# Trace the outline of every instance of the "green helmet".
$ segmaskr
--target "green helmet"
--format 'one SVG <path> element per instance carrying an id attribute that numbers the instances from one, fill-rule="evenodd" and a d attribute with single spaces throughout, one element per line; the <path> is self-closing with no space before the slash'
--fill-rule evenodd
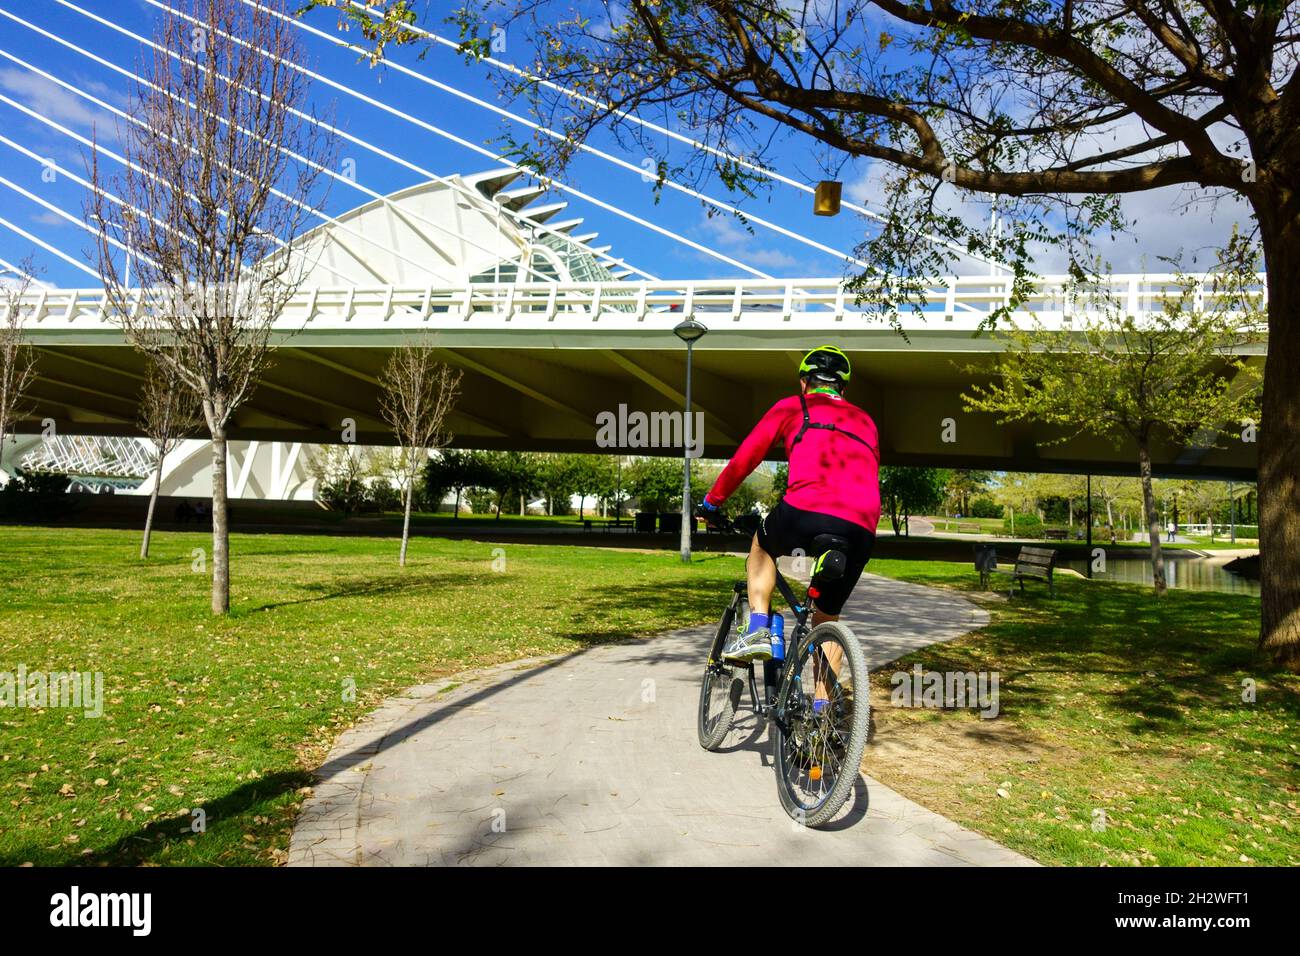
<path id="1" fill-rule="evenodd" d="M 800 364 L 800 377 L 813 379 L 837 385 L 842 388 L 850 380 L 851 364 L 846 354 L 838 348 L 830 345 L 824 345 L 813 349 L 804 356 Z"/>

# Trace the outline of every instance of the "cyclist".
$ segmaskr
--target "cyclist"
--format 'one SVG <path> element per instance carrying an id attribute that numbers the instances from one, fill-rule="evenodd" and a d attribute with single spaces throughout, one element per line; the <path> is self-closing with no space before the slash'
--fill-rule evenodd
<path id="1" fill-rule="evenodd" d="M 771 659 L 771 598 L 776 582 L 776 558 L 796 552 L 809 553 L 818 534 L 833 534 L 848 540 L 847 563 L 843 577 L 820 588 L 820 595 L 815 598 L 811 626 L 836 619 L 870 558 L 880 512 L 878 434 L 871 416 L 842 397 L 851 373 L 851 362 L 842 350 L 826 344 L 807 352 L 800 364 L 800 393 L 776 402 L 747 436 L 700 505 L 700 514 L 708 521 L 720 520 L 722 504 L 780 441 L 789 463 L 787 490 L 781 502 L 765 517 L 753 539 L 746 567 L 750 615 L 746 633 L 734 636 L 723 649 L 723 659 L 744 663 Z M 838 672 L 838 659 L 829 663 Z"/>

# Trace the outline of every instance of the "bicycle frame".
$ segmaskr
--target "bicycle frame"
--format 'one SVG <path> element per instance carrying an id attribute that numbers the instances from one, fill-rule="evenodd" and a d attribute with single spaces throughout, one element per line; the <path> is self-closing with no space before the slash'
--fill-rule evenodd
<path id="1" fill-rule="evenodd" d="M 812 607 L 807 594 L 800 600 L 778 569 L 776 576 L 777 588 L 789 606 L 794 618 L 793 626 L 786 636 L 784 661 L 779 662 L 781 670 L 777 671 L 778 661 L 763 661 L 763 695 L 759 694 L 754 664 L 745 665 L 748 671 L 748 683 L 752 704 L 756 713 L 765 717 L 770 716 L 780 724 L 783 731 L 788 732 L 783 715 L 774 710 L 775 702 L 782 699 L 781 692 L 792 676 L 794 666 L 804 642 L 811 630 L 807 622 Z M 733 610 L 739 603 L 740 597 L 747 588 L 746 582 L 737 582 L 734 586 Z"/>

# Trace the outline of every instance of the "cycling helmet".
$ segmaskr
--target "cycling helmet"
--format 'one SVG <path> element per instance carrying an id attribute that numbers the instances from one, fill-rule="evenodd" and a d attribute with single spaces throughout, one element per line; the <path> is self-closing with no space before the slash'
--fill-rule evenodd
<path id="1" fill-rule="evenodd" d="M 850 361 L 843 351 L 833 346 L 823 345 L 808 352 L 803 358 L 800 364 L 800 377 L 813 379 L 819 382 L 832 384 L 842 389 L 850 379 L 851 369 Z"/>

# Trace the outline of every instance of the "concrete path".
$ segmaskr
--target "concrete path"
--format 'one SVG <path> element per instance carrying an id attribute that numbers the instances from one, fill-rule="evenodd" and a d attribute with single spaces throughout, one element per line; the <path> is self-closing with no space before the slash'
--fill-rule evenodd
<path id="1" fill-rule="evenodd" d="M 713 630 L 702 626 L 638 642 L 596 647 L 570 656 L 504 665 L 451 681 L 418 687 L 390 701 L 338 740 L 299 819 L 290 848 L 290 865 L 683 865 L 736 864 L 1023 865 L 1030 861 L 917 805 L 866 777 L 831 828 L 818 831 L 797 827 L 779 807 L 766 724 L 743 709 L 722 753 L 707 753 L 695 740 L 700 671 Z M 953 594 L 869 575 L 863 578 L 844 616 L 863 642 L 873 668 L 930 642 L 950 640 L 987 623 L 987 613 Z"/>

